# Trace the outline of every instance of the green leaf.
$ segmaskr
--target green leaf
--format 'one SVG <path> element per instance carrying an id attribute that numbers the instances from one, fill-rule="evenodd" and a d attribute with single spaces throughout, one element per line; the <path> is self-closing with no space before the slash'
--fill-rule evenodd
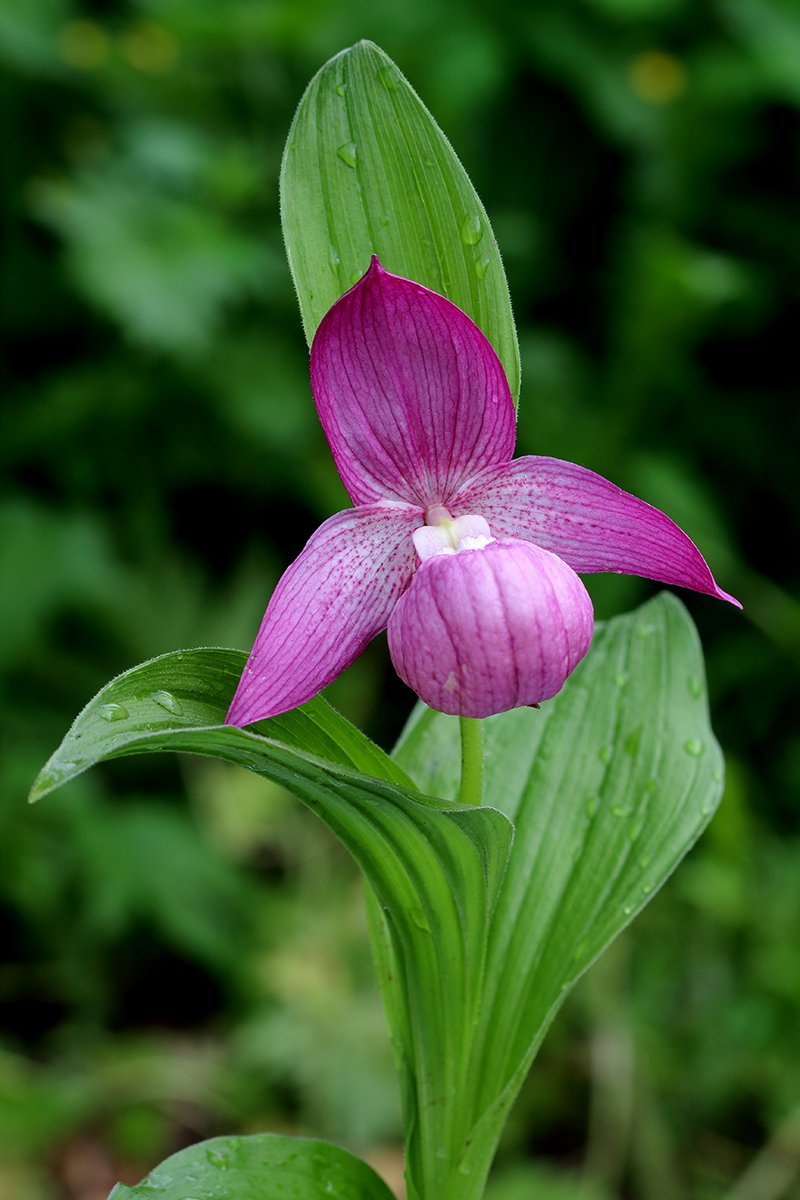
<path id="1" fill-rule="evenodd" d="M 449 142 L 395 64 L 376 46 L 364 40 L 330 60 L 313 79 L 301 101 L 288 137 L 281 175 L 281 207 L 284 236 L 308 342 L 329 307 L 365 273 L 374 252 L 387 270 L 413 279 L 448 297 L 474 319 L 493 343 L 503 363 L 515 400 L 519 391 L 519 356 L 508 288 L 499 251 L 484 208 Z"/>
<path id="2" fill-rule="evenodd" d="M 506 1114 L 549 1024 L 576 979 L 657 890 L 705 826 L 720 796 L 723 764 L 708 724 L 700 649 L 693 627 L 680 603 L 668 594 L 599 630 L 590 654 L 558 697 L 538 711 L 519 710 L 485 721 L 487 793 L 517 825 L 510 857 L 508 820 L 493 809 L 454 809 L 459 753 L 456 720 L 419 707 L 396 753 L 401 771 L 321 700 L 247 731 L 220 725 L 245 657 L 230 651 L 194 651 L 165 656 L 121 676 L 86 707 L 34 788 L 41 795 L 94 762 L 136 752 L 173 750 L 212 755 L 247 767 L 293 790 L 348 846 L 369 880 L 376 955 L 402 1079 L 407 1128 L 410 1198 L 478 1200 Z M 409 786 L 405 770 L 426 791 L 436 790 L 446 799 L 430 799 Z"/>
<path id="3" fill-rule="evenodd" d="M 723 762 L 709 725 L 701 650 L 692 622 L 680 602 L 666 592 L 638 610 L 599 629 L 589 655 L 556 698 L 537 710 L 519 709 L 485 721 L 486 799 L 497 804 L 515 824 L 515 837 L 491 926 L 476 1025 L 460 1055 L 469 1062 L 458 1094 L 466 1114 L 458 1166 L 478 1187 L 461 1195 L 478 1196 L 508 1110 L 553 1017 L 576 980 L 658 890 L 708 823 L 721 795 Z M 418 706 L 396 751 L 397 759 L 418 783 L 454 798 L 460 773 L 456 720 Z M 417 1064 L 417 1072 L 435 1074 L 450 1071 L 443 1042 L 430 1061 Z M 413 979 L 403 984 L 411 995 L 417 993 Z M 397 1004 L 389 1006 L 390 1019 L 396 1019 Z"/>
<path id="4" fill-rule="evenodd" d="M 252 754 L 253 734 L 260 734 L 337 766 L 349 768 L 395 783 L 410 785 L 404 770 L 319 696 L 296 710 L 249 727 L 248 734 L 223 725 L 229 703 L 247 660 L 245 652 L 216 648 L 201 648 L 164 654 L 118 676 L 103 688 L 80 714 L 59 748 L 41 771 L 29 796 L 32 803 L 101 760 L 147 751 L 182 750 L 235 760 L 238 747 L 243 755 Z M 220 725 L 205 738 L 200 730 Z"/>
<path id="5" fill-rule="evenodd" d="M 257 1134 L 239 1138 L 214 1138 L 185 1149 L 167 1159 L 134 1188 L 118 1183 L 108 1200 L 194 1200 L 265 1200 L 394 1200 L 386 1185 L 366 1163 L 332 1144 L 323 1141 L 272 1134 Z"/>
<path id="6" fill-rule="evenodd" d="M 435 1186 L 450 1160 L 441 1154 L 440 1137 L 448 1147 L 459 1139 L 461 1108 L 453 1103 L 463 1076 L 462 1054 L 478 1016 L 490 918 L 507 860 L 512 827 L 502 813 L 489 809 L 453 809 L 451 802 L 420 795 L 402 770 L 319 698 L 300 709 L 244 730 L 221 724 L 246 657 L 234 651 L 196 650 L 165 655 L 117 677 L 86 706 L 36 782 L 31 797 L 43 796 L 94 763 L 131 754 L 172 750 L 213 756 L 248 768 L 291 790 L 321 817 L 352 853 L 370 884 L 372 925 L 382 942 L 381 961 L 393 981 L 385 986 L 390 1007 L 402 980 L 414 983 L 408 996 L 399 996 L 393 1027 L 396 1051 L 404 1065 L 405 1109 L 410 1128 L 421 1132 L 414 1144 L 414 1170 L 421 1176 L 430 1162 Z M 415 1066 L 439 1061 L 440 1055 L 447 1069 L 431 1074 Z"/>

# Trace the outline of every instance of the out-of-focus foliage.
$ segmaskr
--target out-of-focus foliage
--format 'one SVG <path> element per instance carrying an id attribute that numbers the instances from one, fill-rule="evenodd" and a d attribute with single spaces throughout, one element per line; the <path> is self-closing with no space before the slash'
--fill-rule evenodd
<path id="1" fill-rule="evenodd" d="M 522 347 L 521 449 L 582 461 L 666 508 L 700 541 L 722 583 L 745 602 L 744 617 L 700 597 L 688 600 L 705 642 L 714 722 L 729 759 L 727 798 L 702 844 L 604 965 L 589 976 L 554 1028 L 514 1115 L 495 1197 L 766 1200 L 798 1194 L 800 841 L 797 818 L 800 752 L 794 709 L 800 642 L 795 331 L 799 317 L 800 11 L 792 0 L 551 0 L 452 5 L 439 0 L 106 0 L 9 0 L 0 7 L 0 95 L 4 117 L 3 404 L 0 420 L 0 663 L 3 710 L 0 786 L 0 903 L 4 933 L 0 985 L 0 1194 L 24 1200 L 103 1200 L 114 1177 L 137 1180 L 156 1159 L 203 1135 L 266 1128 L 300 1130 L 341 1141 L 396 1171 L 399 1111 L 354 870 L 316 822 L 270 786 L 207 763 L 127 762 L 75 782 L 72 793 L 26 810 L 22 797 L 76 709 L 112 674 L 163 650 L 200 643 L 248 646 L 277 575 L 321 518 L 346 503 L 309 401 L 306 352 L 277 224 L 277 176 L 284 138 L 304 84 L 328 55 L 366 35 L 398 61 L 453 142 L 486 205 L 505 257 Z M 410 705 L 379 644 L 332 690 L 333 701 L 389 745 Z M 635 579 L 596 577 L 589 582 L 601 615 L 632 606 L 653 590 Z"/>

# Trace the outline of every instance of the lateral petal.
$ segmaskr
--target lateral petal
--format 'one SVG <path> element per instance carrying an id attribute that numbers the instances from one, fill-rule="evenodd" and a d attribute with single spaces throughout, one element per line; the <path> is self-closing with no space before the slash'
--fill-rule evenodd
<path id="1" fill-rule="evenodd" d="M 556 694 L 589 647 L 593 632 L 593 606 L 581 581 L 567 564 L 548 551 L 524 541 L 495 541 L 481 548 L 428 558 L 418 567 L 411 584 L 395 606 L 388 622 L 389 649 L 397 674 L 431 707 L 445 713 L 481 718 L 545 700 Z"/>
<path id="2" fill-rule="evenodd" d="M 385 272 L 375 255 L 365 276 L 328 311 L 317 332 L 311 349 L 311 384 L 317 409 L 340 475 L 355 504 L 382 499 L 402 500 L 425 507 L 446 502 L 463 481 L 485 467 L 511 459 L 516 432 L 513 402 L 502 366 L 488 339 L 464 312 L 443 297 L 414 282 Z"/>
<path id="3" fill-rule="evenodd" d="M 282 576 L 270 600 L 257 637 L 226 718 L 228 724 L 242 726 L 284 712 L 307 701 L 349 666 L 377 633 L 384 628 L 394 604 L 407 585 L 417 562 L 411 533 L 423 520 L 421 512 L 405 505 L 377 504 L 340 512 L 324 522 Z"/>
<path id="4" fill-rule="evenodd" d="M 522 538 L 554 552 L 579 573 L 607 571 L 637 575 L 702 592 L 741 607 L 739 601 L 719 588 L 702 554 L 688 536 L 667 515 L 590 470 L 573 463 L 548 457 L 526 456 L 501 467 L 489 468 L 467 484 L 450 506 L 455 516 L 462 512 L 479 513 L 486 518 L 495 536 Z"/>

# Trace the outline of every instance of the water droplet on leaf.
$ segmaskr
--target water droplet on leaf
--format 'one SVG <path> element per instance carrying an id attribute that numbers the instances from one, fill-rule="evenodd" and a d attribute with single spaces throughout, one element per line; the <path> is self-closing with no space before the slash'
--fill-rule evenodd
<path id="1" fill-rule="evenodd" d="M 632 806 L 622 803 L 611 806 L 610 810 L 613 816 L 620 818 L 630 816 L 634 810 L 633 810 Z"/>
<path id="2" fill-rule="evenodd" d="M 415 925 L 425 932 L 430 933 L 430 926 L 425 913 L 421 906 L 415 905 L 410 908 L 410 915 Z"/>
<path id="3" fill-rule="evenodd" d="M 400 85 L 399 77 L 397 71 L 392 67 L 388 66 L 380 69 L 378 73 L 378 77 L 383 86 L 388 90 L 393 92 L 398 90 Z"/>
<path id="4" fill-rule="evenodd" d="M 341 261 L 338 251 L 334 245 L 330 243 L 328 253 L 328 263 L 332 271 L 336 272 L 340 265 Z"/>
<path id="5" fill-rule="evenodd" d="M 180 714 L 182 710 L 180 703 L 173 694 L 165 690 L 159 690 L 152 693 L 150 699 L 162 708 L 171 713 L 176 714 Z"/>
<path id="6" fill-rule="evenodd" d="M 693 757 L 700 758 L 704 752 L 705 747 L 703 741 L 697 738 L 688 739 L 684 744 L 684 749 L 686 753 Z"/>
<path id="7" fill-rule="evenodd" d="M 645 821 L 643 816 L 634 826 L 629 835 L 629 840 L 633 842 L 637 841 L 643 832 Z"/>
<path id="8" fill-rule="evenodd" d="M 126 719 L 129 715 L 128 710 L 120 704 L 111 702 L 101 706 L 100 711 L 100 716 L 105 720 L 109 722 L 114 722 Z"/>
<path id="9" fill-rule="evenodd" d="M 351 168 L 355 168 L 357 161 L 357 147 L 355 143 L 351 141 L 343 144 L 338 147 L 336 152 L 341 161 Z"/>
<path id="10" fill-rule="evenodd" d="M 635 757 L 638 752 L 641 741 L 643 726 L 639 725 L 626 736 L 624 743 L 625 752 L 631 757 Z"/>
<path id="11" fill-rule="evenodd" d="M 628 674 L 623 672 L 618 672 L 615 677 L 615 683 L 618 688 L 623 688 L 627 683 L 629 678 Z"/>
<path id="12" fill-rule="evenodd" d="M 482 223 L 480 217 L 476 214 L 472 214 L 465 217 L 461 227 L 461 238 L 464 243 L 471 246 L 478 244 L 482 237 L 483 233 Z"/>
<path id="13" fill-rule="evenodd" d="M 491 264 L 489 257 L 484 257 L 476 262 L 475 266 L 476 274 L 481 281 L 485 278 Z"/>
<path id="14" fill-rule="evenodd" d="M 688 689 L 691 696 L 695 698 L 699 698 L 702 697 L 704 690 L 703 680 L 697 677 L 691 676 L 687 682 Z"/>
<path id="15" fill-rule="evenodd" d="M 589 819 L 593 818 L 597 811 L 600 801 L 598 796 L 594 795 L 589 797 L 586 807 L 586 812 Z"/>
<path id="16" fill-rule="evenodd" d="M 583 960 L 586 956 L 589 944 L 588 939 L 583 939 L 578 943 L 573 952 L 573 960 L 578 961 Z"/>
<path id="17" fill-rule="evenodd" d="M 337 85 L 336 90 L 337 94 L 341 97 L 345 96 L 347 88 L 347 84 L 345 82 L 341 82 Z"/>

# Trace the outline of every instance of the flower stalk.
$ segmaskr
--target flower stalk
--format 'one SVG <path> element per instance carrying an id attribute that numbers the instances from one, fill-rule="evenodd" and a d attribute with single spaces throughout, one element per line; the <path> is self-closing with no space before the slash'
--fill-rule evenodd
<path id="1" fill-rule="evenodd" d="M 461 742 L 461 769 L 459 803 L 479 807 L 483 799 L 483 733 L 480 719 L 463 717 L 459 717 Z"/>

